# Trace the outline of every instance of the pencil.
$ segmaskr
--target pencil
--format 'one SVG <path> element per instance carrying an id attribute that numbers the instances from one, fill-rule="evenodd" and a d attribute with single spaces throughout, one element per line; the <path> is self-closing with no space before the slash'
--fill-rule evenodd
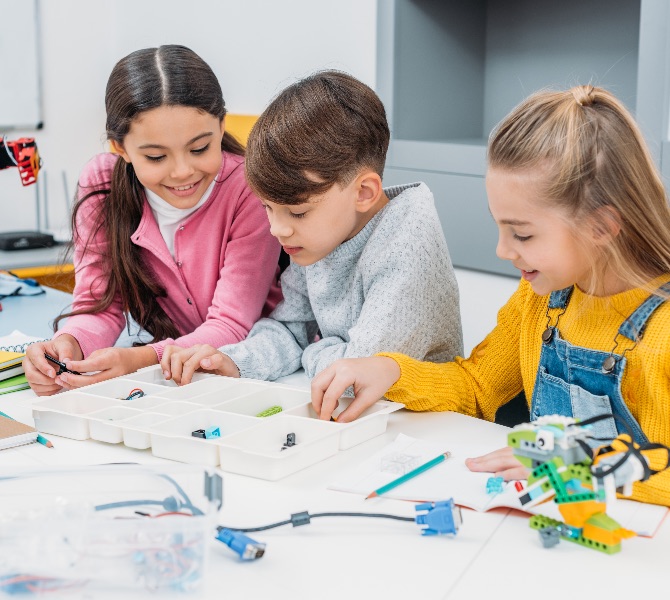
<path id="1" fill-rule="evenodd" d="M 38 435 L 36 441 L 41 444 L 49 448 L 53 448 L 54 447 L 52 443 L 47 439 L 40 434 L 38 432 Z M 7 414 L 1 411 L 0 412 L 0 416 L 2 416 L 12 420 L 16 420 L 14 418 Z"/>
<path id="2" fill-rule="evenodd" d="M 49 448 L 53 448 L 53 446 L 52 442 L 47 439 L 40 434 L 38 434 L 37 438 L 37 442 Z"/>
<path id="3" fill-rule="evenodd" d="M 439 464 L 451 456 L 451 453 L 447 451 L 433 459 L 407 473 L 385 485 L 370 493 L 366 498 L 367 499 L 373 498 L 381 495 L 424 472 Z"/>

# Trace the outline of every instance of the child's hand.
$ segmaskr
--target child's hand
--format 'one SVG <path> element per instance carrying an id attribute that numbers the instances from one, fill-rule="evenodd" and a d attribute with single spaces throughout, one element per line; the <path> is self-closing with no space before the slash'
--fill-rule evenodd
<path id="1" fill-rule="evenodd" d="M 164 350 L 161 362 L 161 367 L 166 379 L 173 379 L 178 385 L 185 385 L 190 383 L 194 373 L 199 370 L 220 375 L 240 378 L 239 369 L 232 359 L 215 348 L 208 345 L 196 345 L 189 348 L 184 348 L 173 345 L 167 345 Z"/>
<path id="2" fill-rule="evenodd" d="M 510 447 L 505 447 L 480 457 L 466 459 L 465 464 L 471 471 L 478 472 L 491 472 L 496 476 L 500 476 L 506 481 L 527 479 L 529 474 L 529 470 L 521 464 L 513 454 L 513 449 Z"/>
<path id="3" fill-rule="evenodd" d="M 340 359 L 325 369 L 312 380 L 311 388 L 312 406 L 322 420 L 329 420 L 337 407 L 339 399 L 349 386 L 353 385 L 355 398 L 353 402 L 338 417 L 338 422 L 349 422 L 355 420 L 358 416 L 382 397 L 386 392 L 400 377 L 400 369 L 398 363 L 389 357 L 372 357 L 356 359 Z"/>
<path id="4" fill-rule="evenodd" d="M 120 348 L 114 347 L 97 350 L 93 352 L 84 360 L 62 360 L 68 369 L 82 373 L 93 373 L 78 375 L 66 372 L 56 377 L 56 382 L 71 388 L 78 388 L 130 373 L 147 366 L 158 363 L 157 356 L 152 347 L 145 346 L 134 348 Z"/>
<path id="5" fill-rule="evenodd" d="M 47 342 L 33 343 L 26 348 L 26 356 L 23 361 L 23 366 L 27 380 L 34 392 L 39 396 L 52 395 L 62 390 L 66 385 L 57 379 L 55 366 L 45 358 L 45 352 L 62 362 L 81 358 L 83 355 L 78 343 L 75 338 L 67 334 L 63 334 L 55 339 Z"/>

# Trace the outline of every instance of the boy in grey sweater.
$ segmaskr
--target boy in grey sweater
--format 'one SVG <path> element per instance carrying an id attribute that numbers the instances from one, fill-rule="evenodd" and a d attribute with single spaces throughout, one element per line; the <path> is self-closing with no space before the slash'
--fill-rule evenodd
<path id="1" fill-rule="evenodd" d="M 450 361 L 463 350 L 457 285 L 445 240 L 430 190 L 422 182 L 383 189 L 381 179 L 390 136 L 383 104 L 369 87 L 341 71 L 322 71 L 300 81 L 281 92 L 259 118 L 249 137 L 246 160 L 247 179 L 267 210 L 271 230 L 292 261 L 281 277 L 283 300 L 268 317 L 258 321 L 244 341 L 218 349 L 205 345 L 183 348 L 167 346 L 161 362 L 165 376 L 185 385 L 197 369 L 229 376 L 273 380 L 303 368 L 310 378 L 340 358 L 368 356 L 383 351 L 401 352 L 421 360 Z"/>

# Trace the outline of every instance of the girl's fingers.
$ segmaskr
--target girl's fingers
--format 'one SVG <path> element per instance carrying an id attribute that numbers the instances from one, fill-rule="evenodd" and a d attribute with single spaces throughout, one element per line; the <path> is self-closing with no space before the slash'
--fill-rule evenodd
<path id="1" fill-rule="evenodd" d="M 201 361 L 211 355 L 211 350 L 207 347 L 203 347 L 194 353 L 183 363 L 183 367 L 180 385 L 186 385 L 190 383 L 194 374 L 201 366 Z"/>
<path id="2" fill-rule="evenodd" d="M 465 464 L 471 471 L 478 472 L 486 472 L 493 473 L 497 476 L 502 476 L 505 480 L 520 479 L 524 479 L 528 476 L 528 471 L 518 460 L 514 455 L 512 447 L 505 447 L 479 457 L 466 459 Z"/>
<path id="3" fill-rule="evenodd" d="M 56 377 L 56 382 L 64 386 L 71 388 L 80 388 L 89 385 L 107 380 L 113 377 L 115 375 L 109 370 L 104 370 L 91 375 L 76 375 L 66 372 Z"/>

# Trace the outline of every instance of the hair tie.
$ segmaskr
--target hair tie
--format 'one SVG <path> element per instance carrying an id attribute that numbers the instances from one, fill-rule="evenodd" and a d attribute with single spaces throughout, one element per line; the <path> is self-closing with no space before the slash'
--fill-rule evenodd
<path id="1" fill-rule="evenodd" d="M 592 94 L 594 90 L 594 86 L 590 85 L 582 86 L 575 87 L 570 90 L 576 102 L 582 107 L 592 105 L 594 101 L 593 95 Z"/>

